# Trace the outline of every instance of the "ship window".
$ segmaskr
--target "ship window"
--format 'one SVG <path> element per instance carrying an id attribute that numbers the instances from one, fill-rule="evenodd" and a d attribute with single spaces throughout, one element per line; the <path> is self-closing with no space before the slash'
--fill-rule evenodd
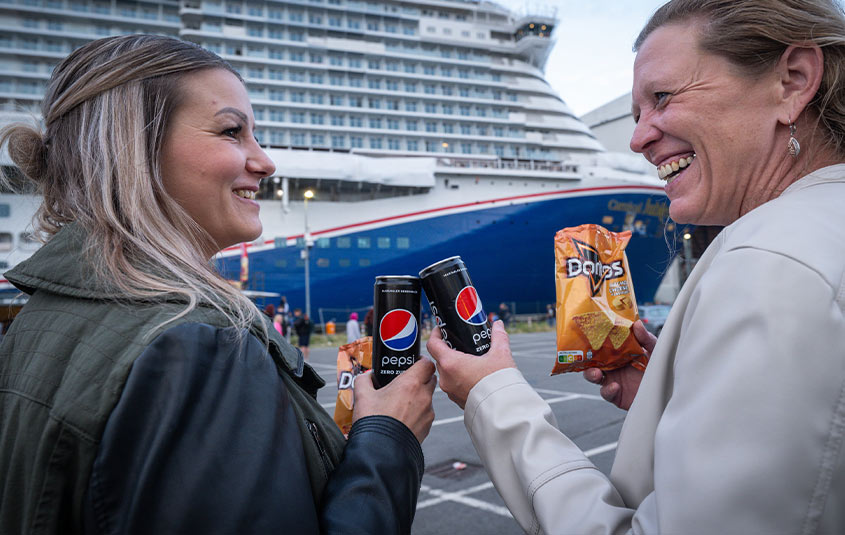
<path id="1" fill-rule="evenodd" d="M 286 259 L 279 259 L 281 260 L 276 260 L 274 263 L 275 267 L 279 268 L 283 268 L 287 267 L 287 263 L 288 263 Z"/>
<path id="2" fill-rule="evenodd" d="M 349 267 L 351 262 L 350 261 L 350 260 L 346 258 L 342 258 L 340 259 L 339 259 L 338 263 L 340 267 Z"/>
<path id="3" fill-rule="evenodd" d="M 370 248 L 371 246 L 371 239 L 368 237 L 358 237 L 357 241 L 358 247 L 359 248 Z"/>
<path id="4" fill-rule="evenodd" d="M 10 217 L 10 205 L 7 203 L 0 203 L 0 217 Z"/>
<path id="5" fill-rule="evenodd" d="M 316 241 L 316 246 L 319 248 L 326 248 L 330 247 L 330 239 L 328 238 L 322 237 L 324 238 L 318 238 Z"/>
<path id="6" fill-rule="evenodd" d="M 400 249 L 408 249 L 410 245 L 409 244 L 409 238 L 407 237 L 397 237 L 396 242 L 396 247 Z"/>
<path id="7" fill-rule="evenodd" d="M 372 263 L 371 262 L 370 259 L 366 258 L 360 258 L 359 261 L 359 266 L 363 267 L 368 266 Z"/>
<path id="8" fill-rule="evenodd" d="M 377 240 L 377 247 L 381 249 L 385 249 L 390 248 L 390 238 L 388 237 L 379 237 Z"/>
<path id="9" fill-rule="evenodd" d="M 303 267 L 305 266 L 305 262 L 303 258 L 298 258 L 300 259 L 296 259 L 296 267 Z"/>
<path id="10" fill-rule="evenodd" d="M 0 234 L 0 251 L 10 251 L 12 248 L 13 238 L 11 233 L 4 232 Z"/>
<path id="11" fill-rule="evenodd" d="M 287 239 L 284 237 L 276 237 L 274 240 L 274 247 L 277 248 L 285 248 L 287 245 Z"/>
<path id="12" fill-rule="evenodd" d="M 351 239 L 348 237 L 338 237 L 336 240 L 336 244 L 338 248 L 350 248 L 351 244 Z"/>
<path id="13" fill-rule="evenodd" d="M 318 258 L 316 263 L 318 267 L 329 267 L 330 263 L 329 259 L 323 258 Z"/>
<path id="14" fill-rule="evenodd" d="M 296 247 L 303 250 L 305 243 L 304 237 L 300 237 L 296 238 Z"/>

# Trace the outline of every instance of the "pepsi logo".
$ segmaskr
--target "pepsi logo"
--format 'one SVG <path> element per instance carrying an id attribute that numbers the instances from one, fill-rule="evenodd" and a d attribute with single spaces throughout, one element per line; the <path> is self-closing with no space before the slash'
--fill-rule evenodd
<path id="1" fill-rule="evenodd" d="M 379 335 L 382 342 L 386 347 L 394 351 L 402 351 L 411 347 L 417 339 L 418 329 L 416 318 L 410 311 L 403 309 L 394 309 L 387 313 L 382 319 L 379 325 Z"/>
<path id="2" fill-rule="evenodd" d="M 455 308 L 460 318 L 465 322 L 472 325 L 484 325 L 487 320 L 486 314 L 484 312 L 480 298 L 478 296 L 477 292 L 473 286 L 465 286 L 458 294 L 455 300 Z"/>

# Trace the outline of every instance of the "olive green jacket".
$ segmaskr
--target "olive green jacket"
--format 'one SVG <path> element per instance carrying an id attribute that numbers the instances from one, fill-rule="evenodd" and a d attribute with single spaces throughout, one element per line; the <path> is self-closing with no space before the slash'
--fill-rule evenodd
<path id="1" fill-rule="evenodd" d="M 186 306 L 178 301 L 118 302 L 96 278 L 84 250 L 84 233 L 75 225 L 69 225 L 30 258 L 5 274 L 8 279 L 31 297 L 0 345 L 0 528 L 0 533 L 68 533 L 79 530 L 81 505 L 88 485 L 90 473 L 107 420 L 118 402 L 134 361 L 159 333 L 174 326 L 190 322 L 227 327 L 225 317 L 213 308 L 200 306 L 187 315 L 162 326 Z M 280 337 L 268 322 L 264 331 L 256 322 L 249 331 L 263 340 L 262 332 L 269 333 L 269 351 L 288 390 L 302 438 L 314 500 L 318 505 L 330 471 L 340 462 L 345 440 L 336 425 L 316 401 L 316 392 L 325 382 L 303 361 L 300 353 Z M 308 421 L 315 423 L 318 431 L 308 428 Z"/>

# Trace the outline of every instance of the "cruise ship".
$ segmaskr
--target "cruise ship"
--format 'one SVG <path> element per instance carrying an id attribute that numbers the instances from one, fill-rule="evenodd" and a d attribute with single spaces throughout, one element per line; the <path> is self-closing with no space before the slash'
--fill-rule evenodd
<path id="1" fill-rule="evenodd" d="M 276 164 L 276 175 L 264 181 L 259 195 L 264 231 L 259 240 L 223 251 L 215 259 L 224 275 L 256 294 L 283 295 L 295 307 L 317 310 L 361 310 L 372 304 L 374 276 L 388 274 L 413 274 L 439 259 L 460 254 L 489 310 L 502 301 L 520 313 L 543 311 L 555 299 L 553 238 L 557 229 L 593 222 L 615 231 L 632 230 L 633 236 L 627 250 L 639 302 L 651 301 L 673 254 L 671 244 L 679 230 L 668 218 L 668 202 L 653 170 L 642 159 L 607 152 L 546 81 L 543 74 L 554 39 L 555 13 L 519 14 L 486 0 L 295 0 L 273 1 L 207 0 L 160 1 L 0 0 L 0 112 L 3 121 L 39 113 L 39 103 L 53 66 L 76 47 L 102 36 L 131 33 L 167 34 L 199 44 L 228 60 L 244 77 L 254 109 L 257 137 Z M 28 195 L 0 194 L 0 266 L 9 268 L 37 249 L 27 230 L 37 199 Z"/>

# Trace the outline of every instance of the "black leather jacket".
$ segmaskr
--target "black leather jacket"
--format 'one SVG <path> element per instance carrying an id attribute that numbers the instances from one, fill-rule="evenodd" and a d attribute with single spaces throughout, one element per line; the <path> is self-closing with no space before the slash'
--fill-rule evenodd
<path id="1" fill-rule="evenodd" d="M 321 501 L 312 496 L 302 443 L 287 389 L 262 343 L 251 335 L 237 341 L 231 330 L 200 323 L 188 323 L 169 329 L 157 337 L 135 361 L 118 404 L 110 416 L 97 453 L 83 507 L 86 533 L 214 534 L 315 533 L 409 533 L 423 472 L 423 459 L 420 445 L 410 430 L 399 421 L 381 415 L 360 419 L 352 428 L 341 461 L 331 474 Z"/>

